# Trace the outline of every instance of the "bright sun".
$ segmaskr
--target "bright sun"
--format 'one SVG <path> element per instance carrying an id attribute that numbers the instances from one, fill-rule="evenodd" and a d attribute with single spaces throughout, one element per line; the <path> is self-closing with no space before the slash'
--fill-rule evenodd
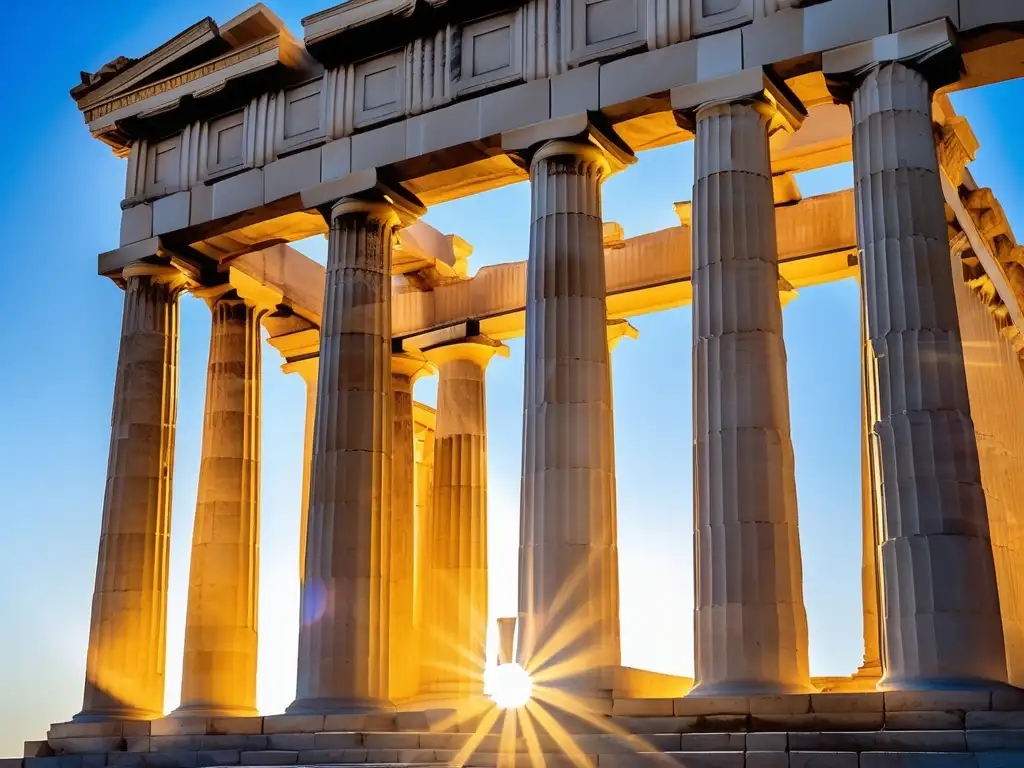
<path id="1" fill-rule="evenodd" d="M 488 694 L 497 707 L 504 709 L 517 709 L 523 707 L 531 698 L 533 686 L 531 679 L 523 667 L 516 663 L 508 663 L 486 670 L 485 677 L 485 686 Z"/>

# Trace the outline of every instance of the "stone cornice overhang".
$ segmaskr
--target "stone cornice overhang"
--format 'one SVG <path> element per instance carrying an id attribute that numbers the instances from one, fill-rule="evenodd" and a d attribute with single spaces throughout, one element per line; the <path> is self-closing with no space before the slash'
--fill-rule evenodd
<path id="1" fill-rule="evenodd" d="M 218 29 L 212 18 L 206 17 L 139 59 L 134 61 L 121 72 L 93 86 L 84 82 L 71 89 L 70 94 L 83 112 L 88 110 L 120 93 L 137 88 L 163 76 L 168 76 L 185 70 L 221 55 L 230 49 L 230 45 L 218 36 Z M 83 82 L 89 76 L 83 72 Z"/>
<path id="2" fill-rule="evenodd" d="M 331 67 L 353 62 L 400 47 L 418 37 L 427 36 L 444 29 L 447 23 L 456 24 L 512 9 L 525 4 L 525 0 L 350 0 L 334 7 L 302 19 L 306 47 L 312 55 L 326 66 Z"/>
<path id="3" fill-rule="evenodd" d="M 243 106 L 254 96 L 321 73 L 322 69 L 306 52 L 301 43 L 284 30 L 278 33 L 233 50 L 193 68 L 97 103 L 83 110 L 85 119 L 93 135 L 111 145 L 116 151 L 126 149 L 132 141 L 142 138 L 161 138 L 196 120 L 208 118 Z"/>

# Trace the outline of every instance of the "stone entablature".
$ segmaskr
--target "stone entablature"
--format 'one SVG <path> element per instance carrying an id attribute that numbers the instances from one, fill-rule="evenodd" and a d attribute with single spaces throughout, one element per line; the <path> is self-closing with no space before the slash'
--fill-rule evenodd
<path id="1" fill-rule="evenodd" d="M 304 210 L 296 196 L 306 189 L 368 169 L 384 167 L 428 205 L 526 178 L 524 169 L 501 150 L 501 133 L 585 111 L 601 111 L 634 151 L 690 138 L 672 119 L 669 90 L 700 84 L 753 67 L 769 67 L 809 107 L 832 102 L 819 71 L 821 52 L 895 34 L 943 17 L 960 36 L 969 82 L 993 78 L 986 46 L 1013 44 L 988 38 L 989 27 L 1022 21 L 1024 11 L 1004 0 L 904 4 L 895 0 L 826 0 L 814 3 L 767 0 L 593 0 L 466 3 L 453 0 L 364 0 L 343 4 L 305 19 L 306 47 L 294 41 L 272 14 L 260 5 L 218 30 L 211 20 L 203 21 L 151 54 L 76 94 L 92 132 L 129 156 L 120 246 L 167 234 L 183 245 L 229 230 L 241 211 L 258 221 Z M 818 157 L 817 164 L 849 160 L 849 152 Z M 178 65 L 196 57 L 203 62 L 183 70 Z M 156 72 L 170 74 L 152 83 Z"/>

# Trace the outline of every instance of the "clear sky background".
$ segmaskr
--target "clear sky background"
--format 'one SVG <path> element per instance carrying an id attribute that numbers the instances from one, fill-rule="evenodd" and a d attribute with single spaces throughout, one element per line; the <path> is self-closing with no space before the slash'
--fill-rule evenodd
<path id="1" fill-rule="evenodd" d="M 5 6 L 7 38 L 0 52 L 5 118 L 0 121 L 3 326 L 0 336 L 0 755 L 19 755 L 21 740 L 43 738 L 49 723 L 68 719 L 80 709 L 121 313 L 121 290 L 96 274 L 96 254 L 117 246 L 125 163 L 91 138 L 68 92 L 81 68 L 93 71 L 119 55 L 140 56 L 207 14 L 223 22 L 249 5 L 245 0 L 159 0 L 131 5 L 42 0 Z M 624 664 L 692 675 L 691 325 L 688 308 L 634 319 L 641 339 L 622 342 L 613 355 Z M 850 675 L 861 661 L 858 315 L 856 285 L 849 281 L 804 291 L 784 310 L 812 675 Z M 281 711 L 293 699 L 298 618 L 298 532 L 304 403 L 304 383 L 281 373 L 277 351 L 264 346 L 263 473 L 259 704 L 266 713 Z M 166 703 L 169 711 L 178 703 L 190 545 L 198 471 L 210 319 L 205 303 L 188 296 L 182 300 L 180 394 L 174 491 Z M 509 360 L 495 359 L 488 372 L 489 506 L 492 617 L 515 614 L 523 368 L 523 343 L 516 340 Z M 959 95 L 953 101 L 971 120 L 984 148 L 973 170 L 980 184 L 994 187 L 1017 230 L 1024 233 L 1024 146 L 1016 130 L 1024 116 L 1024 85 L 1010 84 Z M 629 236 L 676 225 L 672 202 L 691 198 L 692 146 L 684 145 L 650 152 L 605 187 L 605 220 L 621 222 Z M 471 268 L 527 258 L 529 189 L 522 184 L 433 208 L 426 220 L 441 231 L 459 234 L 476 247 Z M 851 186 L 849 166 L 804 175 L 799 181 L 806 197 Z M 282 0 L 272 5 L 299 36 L 301 18 L 329 4 L 322 0 Z M 306 254 L 324 262 L 327 243 L 321 238 L 299 245 Z M 435 381 L 419 382 L 415 397 L 433 405 Z"/>

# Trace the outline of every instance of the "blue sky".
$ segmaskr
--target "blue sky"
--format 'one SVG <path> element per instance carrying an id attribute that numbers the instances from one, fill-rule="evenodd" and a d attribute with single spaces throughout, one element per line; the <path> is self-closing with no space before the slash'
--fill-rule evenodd
<path id="1" fill-rule="evenodd" d="M 20 754 L 20 741 L 44 736 L 48 723 L 69 718 L 80 707 L 121 310 L 121 290 L 95 274 L 96 254 L 116 246 L 125 164 L 90 137 L 68 93 L 80 69 L 94 70 L 118 55 L 141 55 L 206 14 L 222 22 L 247 7 L 243 0 L 157 0 L 125 10 L 120 5 L 43 1 L 6 8 L 9 35 L 0 55 L 8 108 L 0 125 L 5 152 L 0 190 L 0 221 L 3 225 L 4 325 L 0 345 L 0 755 Z M 690 310 L 682 309 L 634 319 L 641 338 L 622 342 L 614 354 L 624 663 L 682 674 L 692 673 Z M 861 655 L 858 324 L 856 286 L 850 281 L 803 291 L 784 311 L 813 675 L 849 674 L 859 665 Z M 264 347 L 264 438 L 259 706 L 271 713 L 289 704 L 294 691 L 297 614 L 298 530 L 304 400 L 302 380 L 281 374 L 276 351 Z M 210 320 L 205 304 L 190 297 L 182 301 L 180 391 L 173 518 L 167 705 L 177 703 L 191 531 L 198 469 Z M 488 373 L 492 617 L 514 613 L 521 435 L 523 347 L 517 339 L 510 360 L 495 359 Z M 980 183 L 994 187 L 1019 231 L 1024 231 L 1022 212 L 1024 147 L 1012 127 L 1021 123 L 1024 86 L 1011 84 L 959 95 L 954 103 L 970 118 L 984 149 L 973 169 Z M 633 235 L 677 224 L 671 203 L 691 197 L 692 148 L 688 145 L 652 151 L 605 187 L 605 215 Z M 431 209 L 427 221 L 444 232 L 458 233 L 475 246 L 473 268 L 527 257 L 529 189 L 519 185 Z M 840 167 L 800 178 L 805 196 L 850 186 L 850 168 Z M 298 34 L 301 18 L 326 3 L 292 0 L 275 8 Z M 433 404 L 434 381 L 418 383 L 416 398 Z M 301 247 L 322 261 L 326 244 L 318 239 Z"/>

